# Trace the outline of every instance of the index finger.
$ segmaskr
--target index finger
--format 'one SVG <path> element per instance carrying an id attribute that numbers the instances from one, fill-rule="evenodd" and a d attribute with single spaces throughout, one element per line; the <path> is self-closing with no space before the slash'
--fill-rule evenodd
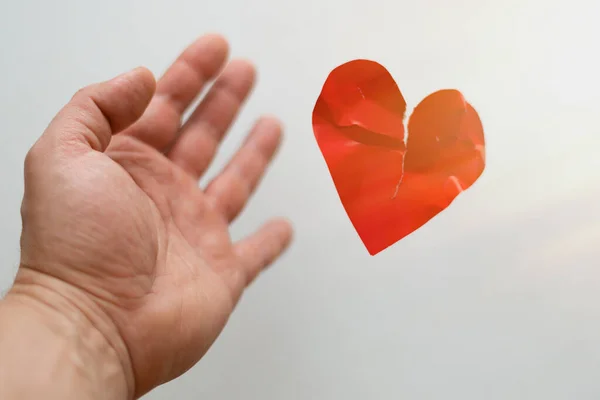
<path id="1" fill-rule="evenodd" d="M 143 117 L 133 126 L 124 133 L 131 135 L 160 150 L 164 149 L 175 139 L 181 124 L 182 115 L 209 81 L 214 79 L 223 67 L 228 55 L 229 47 L 225 38 L 217 34 L 207 34 L 198 39 L 184 50 L 158 81 L 155 95 Z"/>

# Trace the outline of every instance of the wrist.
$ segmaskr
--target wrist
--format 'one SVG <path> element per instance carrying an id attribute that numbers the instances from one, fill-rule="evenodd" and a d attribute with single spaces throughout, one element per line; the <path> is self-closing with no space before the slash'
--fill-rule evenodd
<path id="1" fill-rule="evenodd" d="M 125 347 L 113 326 L 94 306 L 93 301 L 63 282 L 22 267 L 13 287 L 0 304 L 0 398 L 26 399 L 30 398 L 100 400 L 117 399 L 130 400 L 133 395 L 133 375 Z"/>

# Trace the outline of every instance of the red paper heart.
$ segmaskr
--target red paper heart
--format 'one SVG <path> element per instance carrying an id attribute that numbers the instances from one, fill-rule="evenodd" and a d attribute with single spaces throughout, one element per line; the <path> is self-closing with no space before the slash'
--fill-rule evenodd
<path id="1" fill-rule="evenodd" d="M 457 90 L 441 90 L 426 97 L 414 110 L 408 122 L 408 133 L 406 141 L 404 122 L 406 103 L 393 78 L 385 68 L 376 62 L 365 60 L 354 60 L 337 67 L 328 76 L 313 112 L 313 127 L 316 139 L 327 164 L 342 203 L 353 225 L 370 254 L 374 255 L 416 230 L 448 206 L 458 194 L 472 185 L 484 171 L 485 151 L 483 128 L 477 113 Z"/>

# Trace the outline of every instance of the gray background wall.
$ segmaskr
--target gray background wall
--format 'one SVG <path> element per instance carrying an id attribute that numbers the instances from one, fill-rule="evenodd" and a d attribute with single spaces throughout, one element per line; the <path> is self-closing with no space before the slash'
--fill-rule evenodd
<path id="1" fill-rule="evenodd" d="M 159 75 L 184 46 L 205 31 L 220 31 L 230 39 L 234 55 L 254 59 L 260 72 L 258 88 L 223 146 L 215 167 L 220 167 L 240 142 L 247 127 L 259 112 L 277 113 L 287 125 L 287 138 L 272 170 L 246 212 L 234 227 L 236 237 L 255 228 L 266 217 L 278 214 L 290 216 L 298 232 L 291 251 L 249 290 L 225 331 L 210 352 L 190 373 L 150 394 L 147 399 L 537 399 L 600 399 L 600 172 L 598 112 L 600 107 L 599 2 L 590 0 L 417 1 L 359 0 L 82 1 L 0 0 L 0 202 L 0 289 L 8 289 L 18 264 L 19 208 L 23 187 L 21 170 L 25 153 L 55 113 L 78 88 L 143 64 Z M 311 110 L 329 70 L 352 58 L 375 58 L 392 72 L 412 108 L 428 93 L 444 87 L 458 87 L 479 111 L 486 127 L 488 164 L 482 179 L 443 213 L 419 231 L 372 259 L 362 246 L 340 204 L 311 130 Z"/>

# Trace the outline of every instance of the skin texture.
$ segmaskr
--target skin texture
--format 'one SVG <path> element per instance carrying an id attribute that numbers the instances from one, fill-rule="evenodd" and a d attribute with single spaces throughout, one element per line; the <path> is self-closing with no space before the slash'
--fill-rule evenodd
<path id="1" fill-rule="evenodd" d="M 26 156 L 21 265 L 14 285 L 3 303 L 25 308 L 33 316 L 31 324 L 45 327 L 62 320 L 61 328 L 51 329 L 57 337 L 64 338 L 64 332 L 79 332 L 90 337 L 83 347 L 88 358 L 107 357 L 101 364 L 119 366 L 87 380 L 109 376 L 111 384 L 123 386 L 122 398 L 137 398 L 159 385 L 177 377 L 198 362 L 220 333 L 244 290 L 260 272 L 278 258 L 291 241 L 292 229 L 287 221 L 276 218 L 242 241 L 231 243 L 229 225 L 243 209 L 278 147 L 282 133 L 279 122 L 273 117 L 260 118 L 235 156 L 203 191 L 197 184 L 213 158 L 218 146 L 251 89 L 256 72 L 249 62 L 235 59 L 227 63 L 228 44 L 220 35 L 205 35 L 188 47 L 157 83 L 149 70 L 139 68 L 106 82 L 84 88 L 61 110 Z M 215 83 L 184 125 L 181 117 L 200 92 L 214 78 Z M 0 352 L 3 336 L 0 328 Z"/>

